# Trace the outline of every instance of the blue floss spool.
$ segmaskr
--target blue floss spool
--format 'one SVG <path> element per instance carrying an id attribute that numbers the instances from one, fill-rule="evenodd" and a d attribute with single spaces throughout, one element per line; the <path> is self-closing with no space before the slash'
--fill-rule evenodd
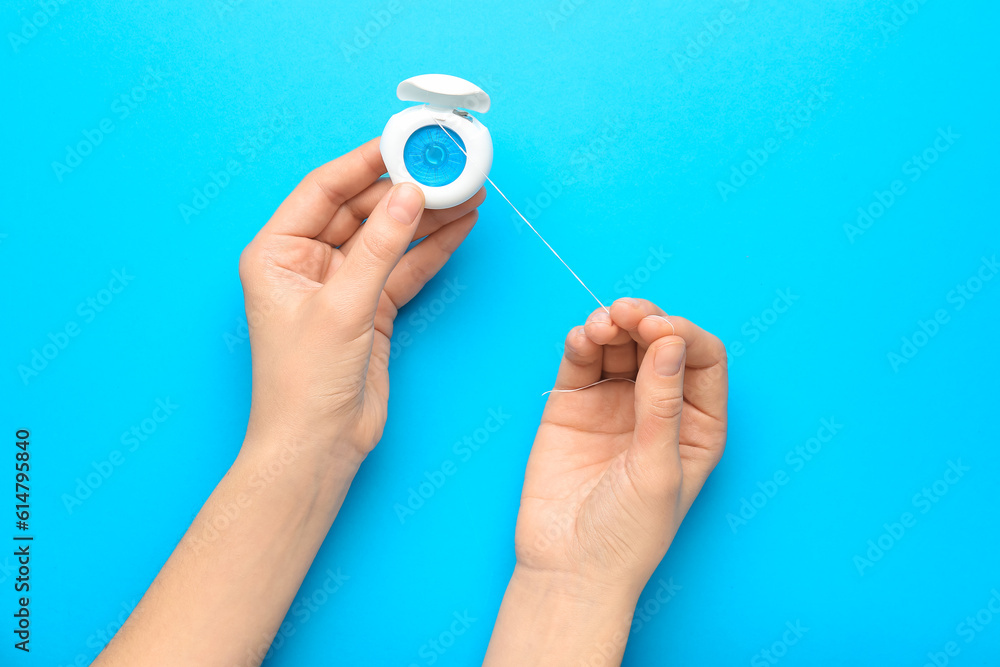
<path id="1" fill-rule="evenodd" d="M 413 132 L 405 143 L 403 154 L 404 163 L 411 176 L 422 185 L 437 187 L 446 185 L 455 181 L 464 170 L 466 162 L 465 145 L 457 134 L 448 133 L 438 125 L 427 125 Z"/>

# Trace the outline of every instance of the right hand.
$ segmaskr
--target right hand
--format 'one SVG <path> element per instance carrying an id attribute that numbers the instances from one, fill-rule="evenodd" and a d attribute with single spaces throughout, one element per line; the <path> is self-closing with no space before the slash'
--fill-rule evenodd
<path id="1" fill-rule="evenodd" d="M 666 317 L 663 311 L 646 300 L 622 299 L 612 304 L 610 315 L 602 309 L 595 311 L 586 324 L 570 331 L 555 389 L 573 389 L 612 377 L 636 380 L 608 382 L 576 392 L 550 394 L 528 463 L 516 531 L 517 570 L 514 575 L 552 576 L 585 590 L 595 585 L 599 590 L 617 589 L 636 599 L 664 555 L 678 527 L 724 450 L 727 422 L 727 357 L 722 341 L 681 317 Z"/>

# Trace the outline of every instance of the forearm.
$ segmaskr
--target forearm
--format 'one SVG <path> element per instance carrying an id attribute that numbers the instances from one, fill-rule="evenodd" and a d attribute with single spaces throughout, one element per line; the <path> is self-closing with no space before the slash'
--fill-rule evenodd
<path id="1" fill-rule="evenodd" d="M 333 521 L 361 461 L 348 459 L 334 466 L 316 459 L 315 449 L 293 444 L 257 443 L 247 442 L 235 463 L 220 482 L 130 618 L 94 664 L 106 666 L 129 665 L 199 665 L 252 666 L 260 663 Z"/>
<path id="2" fill-rule="evenodd" d="M 615 587 L 581 583 L 565 576 L 555 576 L 545 573 L 532 573 L 516 567 L 503 600 L 484 663 L 488 667 L 544 665 L 548 666 L 617 665 L 621 662 L 638 595 Z"/>

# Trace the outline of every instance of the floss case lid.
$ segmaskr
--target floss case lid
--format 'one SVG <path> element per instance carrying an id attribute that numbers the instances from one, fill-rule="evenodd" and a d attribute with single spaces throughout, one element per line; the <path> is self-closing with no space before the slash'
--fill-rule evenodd
<path id="1" fill-rule="evenodd" d="M 490 106 L 490 99 L 487 93 L 471 82 L 455 76 L 440 74 L 425 74 L 409 78 L 400 83 L 397 88 L 397 97 L 403 101 L 421 102 L 436 107 L 465 109 L 478 112 L 487 112 Z"/>

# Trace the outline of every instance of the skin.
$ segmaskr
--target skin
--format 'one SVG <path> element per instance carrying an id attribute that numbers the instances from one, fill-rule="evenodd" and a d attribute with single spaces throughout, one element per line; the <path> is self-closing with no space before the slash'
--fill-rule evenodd
<path id="1" fill-rule="evenodd" d="M 98 658 L 94 665 L 257 665 L 261 661 L 333 521 L 360 464 L 380 439 L 387 415 L 389 342 L 397 309 L 410 300 L 442 266 L 474 226 L 485 189 L 454 209 L 423 211 L 423 192 L 409 184 L 394 186 L 382 178 L 385 169 L 375 139 L 311 173 L 298 185 L 240 256 L 240 270 L 249 325 L 253 371 L 251 412 L 245 441 L 233 465 L 219 483 L 129 619 Z M 426 238 L 406 253 L 413 238 Z"/>
<path id="2" fill-rule="evenodd" d="M 569 332 L 555 389 L 582 387 L 606 378 L 628 378 L 636 382 L 610 381 L 581 391 L 550 394 L 528 463 L 515 534 L 516 565 L 496 622 L 485 665 L 620 665 L 638 596 L 670 544 L 681 522 L 723 452 L 726 436 L 727 373 L 725 348 L 719 340 L 683 318 L 669 316 L 647 300 L 620 299 L 607 311 L 596 309 L 585 324 Z"/>
<path id="3" fill-rule="evenodd" d="M 338 512 L 360 464 L 381 438 L 386 419 L 390 341 L 396 313 L 435 275 L 474 226 L 486 190 L 452 209 L 424 211 L 422 191 L 410 184 L 390 185 L 375 139 L 307 175 L 244 251 L 239 262 L 250 332 L 253 380 L 250 420 L 240 453 L 121 630 L 92 664 L 100 666 L 259 665 Z M 719 341 L 682 318 L 657 319 L 663 312 L 649 302 L 625 299 L 571 331 L 555 388 L 578 388 L 604 377 L 629 377 L 636 382 L 613 381 L 574 393 L 551 393 L 528 465 L 516 535 L 517 562 L 486 657 L 489 665 L 576 664 L 597 654 L 610 665 L 620 661 L 635 601 L 720 454 L 725 441 L 726 353 Z M 667 376 L 655 372 L 660 354 L 666 354 Z"/>

